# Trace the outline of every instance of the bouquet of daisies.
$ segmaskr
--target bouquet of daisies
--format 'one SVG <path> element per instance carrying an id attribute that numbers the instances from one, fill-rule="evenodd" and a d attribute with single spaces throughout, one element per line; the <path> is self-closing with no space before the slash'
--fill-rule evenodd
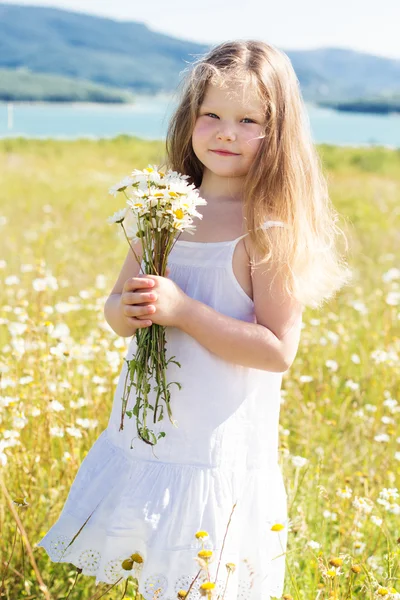
<path id="1" fill-rule="evenodd" d="M 169 170 L 164 173 L 154 166 L 149 166 L 143 170 L 134 170 L 132 174 L 108 190 L 115 197 L 119 191 L 124 194 L 127 206 L 108 217 L 108 222 L 120 224 L 137 261 L 140 261 L 131 244 L 141 240 L 144 271 L 141 264 L 140 269 L 143 273 L 161 276 L 165 276 L 169 254 L 177 238 L 183 230 L 191 232 L 196 228 L 193 224 L 193 217 L 203 218 L 195 207 L 207 204 L 199 195 L 194 185 L 187 182 L 188 176 Z M 165 432 L 159 432 L 158 437 L 148 427 L 146 421 L 148 411 L 153 410 L 153 423 L 162 420 L 165 404 L 170 421 L 174 425 L 170 403 L 170 384 L 175 383 L 181 390 L 181 386 L 178 382 L 166 383 L 166 368 L 170 361 L 181 366 L 172 356 L 167 361 L 165 327 L 153 323 L 150 327 L 136 330 L 137 349 L 134 357 L 130 360 L 125 359 L 127 363 L 127 371 L 122 400 L 120 430 L 123 429 L 125 413 L 129 418 L 135 416 L 138 435 L 143 441 L 154 446 L 159 438 L 165 436 Z M 131 412 L 127 410 L 128 399 L 133 386 L 136 393 L 136 403 Z M 154 382 L 155 398 L 154 407 L 149 401 L 149 393 Z"/>

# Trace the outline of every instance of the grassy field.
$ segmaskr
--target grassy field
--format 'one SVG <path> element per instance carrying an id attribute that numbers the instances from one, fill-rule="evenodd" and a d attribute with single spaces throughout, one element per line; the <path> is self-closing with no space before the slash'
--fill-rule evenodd
<path id="1" fill-rule="evenodd" d="M 106 194 L 109 187 L 133 169 L 162 161 L 163 144 L 119 136 L 116 140 L 63 142 L 50 141 L 0 140 L 1 189 L 0 230 L 1 323 L 0 470 L 2 486 L 0 493 L 0 597 L 8 600 L 43 598 L 39 580 L 41 576 L 52 599 L 72 599 L 107 598 L 123 598 L 124 585 L 107 592 L 107 584 L 94 588 L 94 578 L 80 575 L 72 565 L 51 563 L 43 549 L 33 546 L 56 519 L 82 459 L 108 421 L 116 381 L 129 340 L 117 337 L 104 321 L 103 306 L 126 255 L 126 243 L 105 220 L 122 202 Z M 400 152 L 381 148 L 359 149 L 319 146 L 334 203 L 342 215 L 351 248 L 349 263 L 353 272 L 353 284 L 343 289 L 322 311 L 306 309 L 300 349 L 294 364 L 284 377 L 281 410 L 280 457 L 291 509 L 285 597 L 304 600 L 400 598 L 400 269 Z M 18 519 L 26 532 L 25 542 L 18 531 Z M 134 597 L 131 585 L 126 595 Z"/>

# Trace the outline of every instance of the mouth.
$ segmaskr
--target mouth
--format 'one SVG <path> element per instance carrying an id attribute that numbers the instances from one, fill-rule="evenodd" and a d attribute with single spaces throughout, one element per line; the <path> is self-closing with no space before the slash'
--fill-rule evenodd
<path id="1" fill-rule="evenodd" d="M 239 154 L 220 149 L 216 149 L 216 150 L 211 149 L 210 151 L 219 155 L 224 156 L 239 156 Z"/>

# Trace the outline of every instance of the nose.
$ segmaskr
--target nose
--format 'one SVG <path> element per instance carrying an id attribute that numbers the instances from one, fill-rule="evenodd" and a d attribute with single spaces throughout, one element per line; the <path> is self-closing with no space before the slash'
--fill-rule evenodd
<path id="1" fill-rule="evenodd" d="M 217 133 L 217 139 L 222 140 L 230 141 L 234 141 L 236 138 L 236 134 L 233 127 L 228 124 L 224 125 L 221 122 L 220 125 L 219 129 Z"/>

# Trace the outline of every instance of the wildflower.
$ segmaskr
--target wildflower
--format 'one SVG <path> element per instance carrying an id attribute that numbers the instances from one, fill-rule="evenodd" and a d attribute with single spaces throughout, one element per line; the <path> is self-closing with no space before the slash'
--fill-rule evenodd
<path id="1" fill-rule="evenodd" d="M 130 556 L 130 557 L 135 563 L 142 564 L 144 560 L 142 556 L 138 553 L 135 553 Z"/>
<path id="2" fill-rule="evenodd" d="M 336 492 L 339 497 L 344 498 L 350 498 L 352 495 L 352 489 L 348 486 L 346 485 L 344 489 L 338 489 L 337 492 Z"/>
<path id="3" fill-rule="evenodd" d="M 204 559 L 207 560 L 211 558 L 213 553 L 211 550 L 200 550 L 198 553 L 198 555 L 199 557 Z"/>
<path id="4" fill-rule="evenodd" d="M 387 588 L 383 587 L 381 587 L 377 590 L 377 594 L 380 596 L 386 596 L 390 594 L 390 592 Z"/>
<path id="5" fill-rule="evenodd" d="M 188 591 L 183 590 L 179 590 L 177 596 L 179 598 L 185 598 L 187 596 L 188 592 Z"/>
<path id="6" fill-rule="evenodd" d="M 329 560 L 329 564 L 335 567 L 338 567 L 342 565 L 343 563 L 343 559 L 337 557 L 333 557 Z"/>
<path id="7" fill-rule="evenodd" d="M 208 537 L 208 532 L 204 531 L 198 531 L 195 535 L 195 537 L 199 539 L 200 538 Z"/>
<path id="8" fill-rule="evenodd" d="M 360 497 L 356 496 L 353 501 L 353 503 L 352 503 L 355 508 L 363 513 L 369 513 L 372 511 L 373 507 L 373 503 L 367 498 Z"/>
<path id="9" fill-rule="evenodd" d="M 27 503 L 26 498 L 18 497 L 13 500 L 13 503 L 20 507 L 25 507 L 29 506 L 29 503 Z"/>
<path id="10" fill-rule="evenodd" d="M 331 578 L 332 578 L 336 577 L 337 571 L 336 573 L 336 569 L 332 568 L 333 569 L 328 569 L 327 571 L 327 575 Z"/>
<path id="11" fill-rule="evenodd" d="M 300 468 L 306 465 L 308 461 L 308 459 L 300 456 L 292 456 L 292 462 L 294 466 Z"/>
<path id="12" fill-rule="evenodd" d="M 200 589 L 207 591 L 212 590 L 215 588 L 215 583 L 211 582 L 203 582 L 205 583 L 201 584 Z"/>
<path id="13" fill-rule="evenodd" d="M 133 560 L 130 558 L 126 559 L 122 562 L 122 568 L 127 571 L 128 571 L 132 570 L 133 566 Z"/>
<path id="14" fill-rule="evenodd" d="M 362 569 L 360 565 L 356 564 L 355 564 L 351 566 L 351 570 L 355 573 L 358 574 L 360 573 Z"/>
<path id="15" fill-rule="evenodd" d="M 108 217 L 107 222 L 111 224 L 116 223 L 122 223 L 124 220 L 128 209 L 126 208 L 121 209 L 123 210 L 116 211 L 113 215 Z"/>
<path id="16" fill-rule="evenodd" d="M 364 550 L 366 545 L 364 542 L 356 541 L 354 543 L 354 548 L 355 554 L 361 554 Z"/>
<path id="17" fill-rule="evenodd" d="M 321 545 L 318 542 L 311 540 L 307 542 L 307 546 L 314 550 L 316 550 L 320 549 Z"/>
<path id="18" fill-rule="evenodd" d="M 236 567 L 237 566 L 233 563 L 226 563 L 226 567 L 228 571 L 228 572 L 232 572 L 233 573 L 235 571 Z"/>

